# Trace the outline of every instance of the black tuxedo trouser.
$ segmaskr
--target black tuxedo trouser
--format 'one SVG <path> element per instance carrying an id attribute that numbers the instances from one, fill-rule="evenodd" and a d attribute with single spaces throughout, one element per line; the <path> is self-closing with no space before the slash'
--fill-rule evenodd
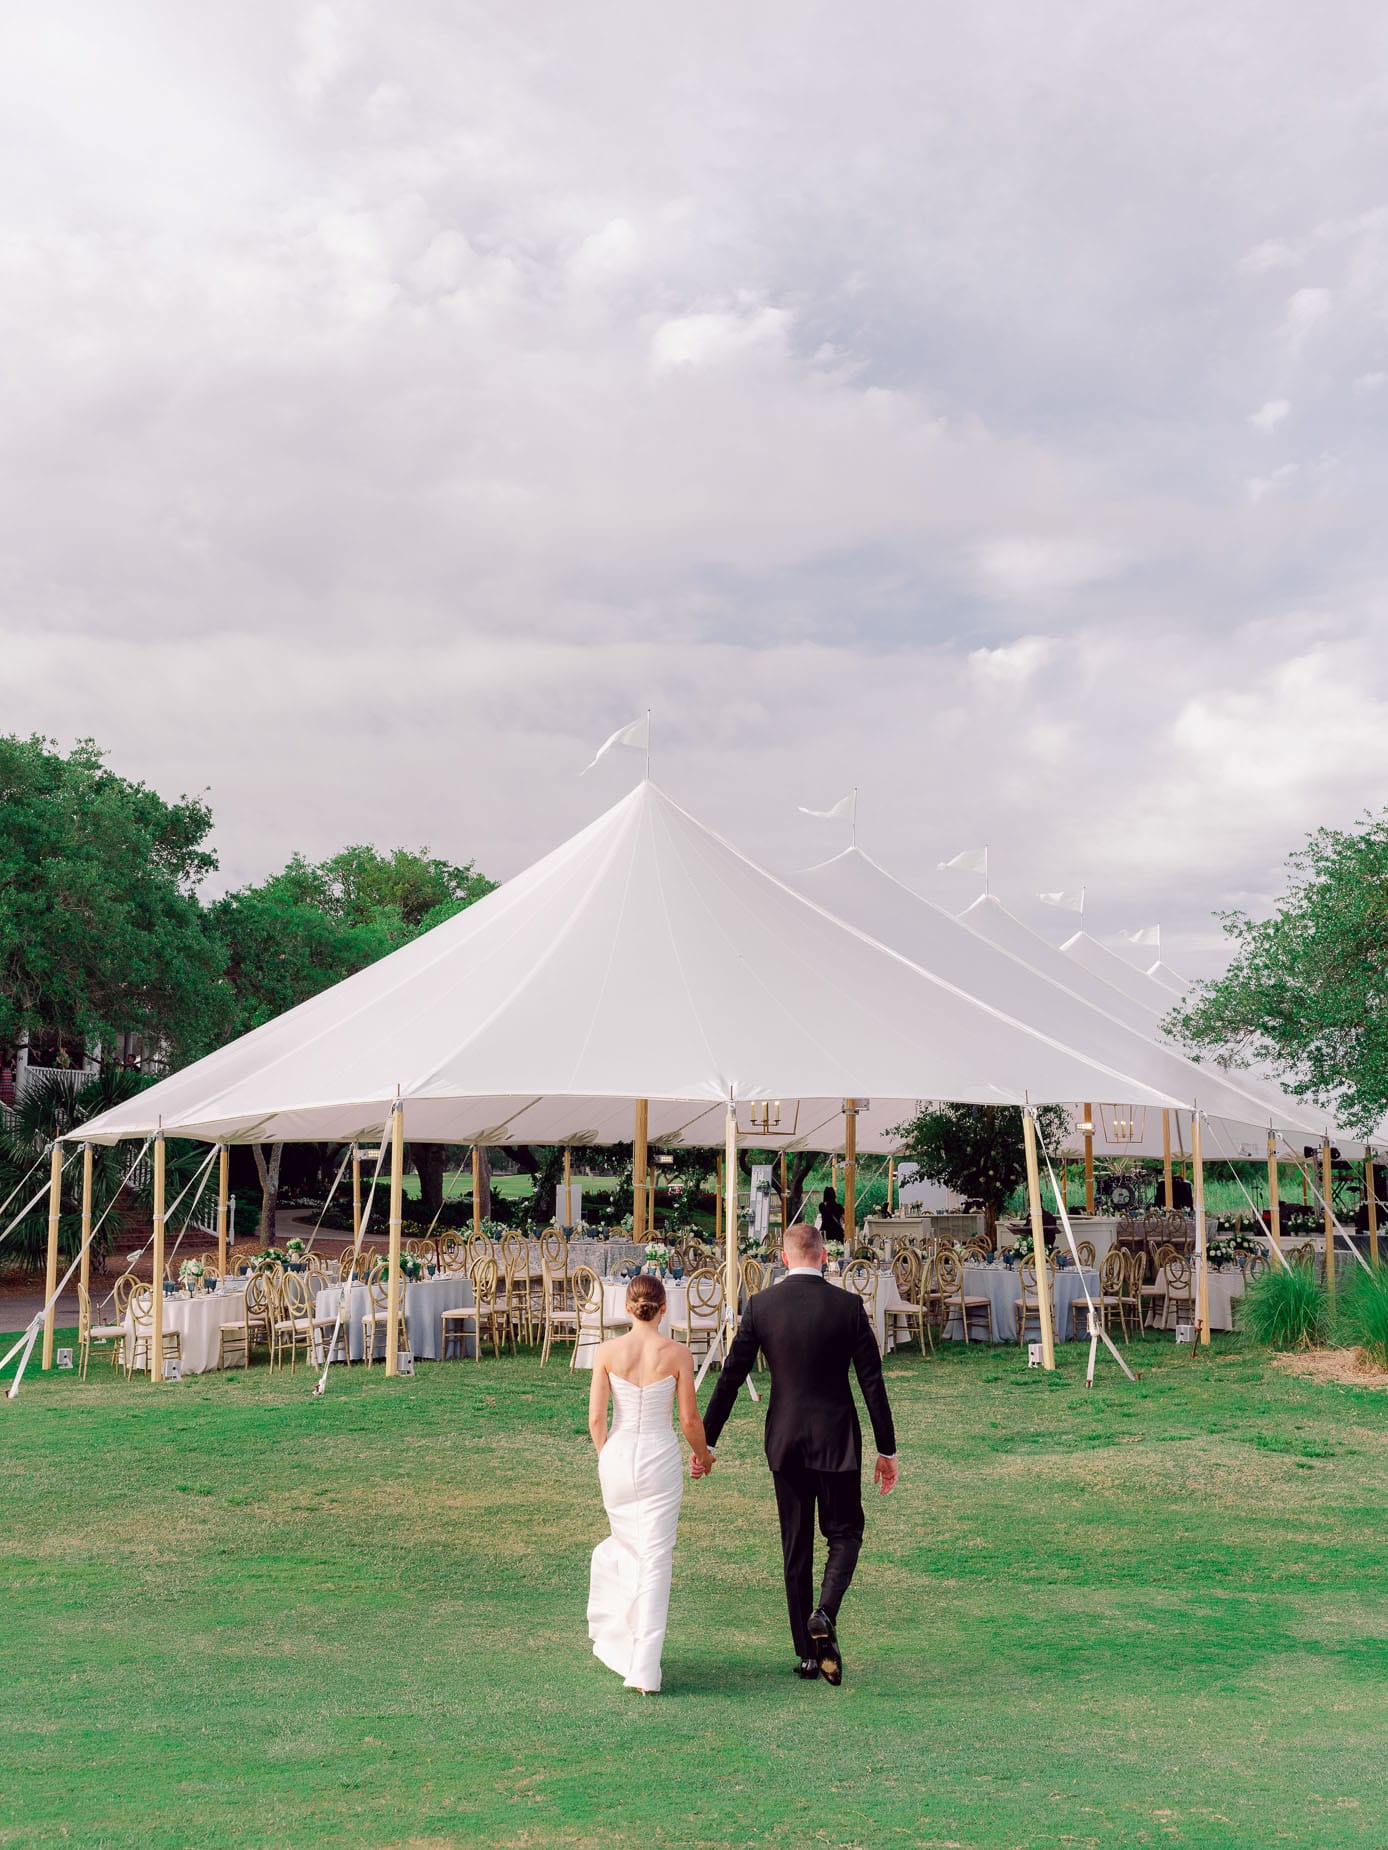
<path id="1" fill-rule="evenodd" d="M 829 1549 L 818 1604 L 834 1621 L 852 1579 L 865 1530 L 860 1471 L 824 1472 L 789 1464 L 772 1472 L 780 1520 L 788 1614 L 796 1654 L 801 1658 L 814 1655 L 806 1623 L 816 1604 L 812 1596 L 815 1514 Z"/>

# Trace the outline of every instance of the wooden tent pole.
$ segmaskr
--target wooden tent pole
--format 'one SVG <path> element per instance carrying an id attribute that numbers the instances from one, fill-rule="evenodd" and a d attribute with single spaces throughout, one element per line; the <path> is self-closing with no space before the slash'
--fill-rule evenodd
<path id="1" fill-rule="evenodd" d="M 1332 1201 L 1331 1148 L 1329 1136 L 1322 1139 L 1321 1152 L 1321 1186 L 1325 1248 L 1324 1253 L 1324 1274 L 1327 1291 L 1333 1296 L 1336 1289 L 1335 1262 L 1335 1225 Z"/>
<path id="2" fill-rule="evenodd" d="M 471 1155 L 472 1181 L 472 1221 L 474 1238 L 480 1237 L 482 1233 L 481 1188 L 481 1167 L 480 1146 L 473 1145 Z"/>
<path id="3" fill-rule="evenodd" d="M 1054 1337 L 1050 1284 L 1045 1243 L 1045 1234 L 1037 1152 L 1035 1121 L 1030 1107 L 1023 1107 L 1023 1122 L 1027 1188 L 1036 1272 L 1039 1320 L 1041 1327 L 1042 1367 L 1049 1372 L 1055 1370 Z"/>
<path id="4" fill-rule="evenodd" d="M 716 1158 L 716 1183 L 714 1213 L 714 1236 L 715 1244 L 721 1243 L 723 1234 L 724 1155 L 720 1152 Z"/>
<path id="5" fill-rule="evenodd" d="M 1273 1245 L 1280 1251 L 1280 1212 L 1279 1173 L 1276 1134 L 1270 1127 L 1267 1140 L 1267 1167 L 1269 1202 L 1269 1232 Z"/>
<path id="6" fill-rule="evenodd" d="M 153 1283 L 149 1365 L 151 1379 L 161 1384 L 164 1377 L 162 1352 L 164 1299 L 166 1150 L 164 1134 L 161 1129 L 156 1132 L 153 1157 L 152 1260 Z"/>
<path id="7" fill-rule="evenodd" d="M 1087 1215 L 1093 1216 L 1095 1209 L 1094 1162 L 1093 1103 L 1085 1103 L 1083 1108 L 1084 1114 L 1084 1163 L 1085 1185 L 1085 1211 Z"/>
<path id="8" fill-rule="evenodd" d="M 1371 1147 L 1366 1145 L 1365 1158 L 1367 1221 L 1371 1264 L 1376 1267 L 1379 1263 L 1378 1226 L 1377 1204 L 1373 1155 Z"/>
<path id="9" fill-rule="evenodd" d="M 844 1132 L 844 1206 L 843 1210 L 846 1250 L 851 1253 L 856 1234 L 857 1105 L 856 1099 L 850 1098 L 844 1102 L 845 1127 Z"/>
<path id="10" fill-rule="evenodd" d="M 789 1223 L 788 1192 L 788 1171 L 786 1154 L 783 1149 L 780 1156 L 781 1201 L 781 1217 L 783 1238 Z"/>
<path id="11" fill-rule="evenodd" d="M 1168 1212 L 1174 1207 L 1173 1195 L 1174 1185 L 1172 1162 L 1171 1127 L 1170 1108 L 1162 1108 L 1164 1206 Z"/>
<path id="12" fill-rule="evenodd" d="M 63 1158 L 62 1145 L 56 1139 L 51 1149 L 48 1203 L 47 1253 L 45 1279 L 45 1307 L 43 1327 L 42 1368 L 47 1372 L 53 1365 L 56 1307 L 54 1300 L 58 1281 L 58 1258 Z"/>
<path id="13" fill-rule="evenodd" d="M 361 1231 L 362 1211 L 362 1170 L 360 1148 L 354 1139 L 352 1151 L 352 1218 L 353 1240 L 354 1249 L 359 1243 Z"/>
<path id="14" fill-rule="evenodd" d="M 638 1099 L 635 1103 L 635 1114 L 632 1171 L 633 1195 L 633 1239 L 636 1244 L 643 1244 L 647 1238 L 648 1218 L 647 1182 L 648 1172 L 648 1132 L 649 1108 L 647 1099 Z"/>
<path id="15" fill-rule="evenodd" d="M 1201 1342 L 1208 1345 L 1210 1341 L 1210 1315 L 1209 1311 L 1207 1234 L 1205 1220 L 1203 1152 L 1201 1118 L 1197 1108 L 1192 1114 L 1192 1167 L 1193 1173 L 1192 1194 L 1195 1223 L 1197 1270 L 1197 1315 Z"/>
<path id="16" fill-rule="evenodd" d="M 219 1147 L 218 1170 L 218 1190 L 216 1220 L 219 1274 L 225 1278 L 227 1267 L 229 1183 L 229 1146 L 224 1143 Z"/>
<path id="17" fill-rule="evenodd" d="M 737 1119 L 735 1107 L 730 1100 L 725 1119 L 724 1173 L 726 1190 L 724 1213 L 725 1231 L 725 1308 L 730 1330 L 735 1325 L 739 1307 L 738 1196 Z"/>
<path id="18" fill-rule="evenodd" d="M 82 1151 L 81 1244 L 79 1281 L 83 1290 L 90 1292 L 90 1245 L 92 1233 L 93 1205 L 93 1171 L 94 1151 L 91 1143 L 84 1143 Z"/>
<path id="19" fill-rule="evenodd" d="M 387 1378 L 398 1375 L 398 1326 L 401 1308 L 401 1243 L 403 1213 L 404 1126 L 402 1102 L 398 1098 L 392 1109 L 390 1195 L 388 1257 L 387 1320 L 385 1370 Z"/>
<path id="20" fill-rule="evenodd" d="M 564 1212 L 563 1225 L 567 1227 L 573 1227 L 572 1200 L 571 1149 L 567 1144 L 564 1148 L 563 1161 Z"/>
<path id="21" fill-rule="evenodd" d="M 895 1172 L 895 1160 L 894 1155 L 889 1155 L 887 1174 L 886 1201 L 886 1210 L 889 1218 L 892 1212 L 892 1201 Z"/>

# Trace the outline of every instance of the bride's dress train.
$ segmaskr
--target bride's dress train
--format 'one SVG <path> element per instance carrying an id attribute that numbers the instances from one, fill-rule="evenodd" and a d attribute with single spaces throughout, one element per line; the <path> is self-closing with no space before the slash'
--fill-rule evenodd
<path id="1" fill-rule="evenodd" d="M 661 1655 L 666 1628 L 674 1545 L 683 1490 L 683 1458 L 671 1419 L 676 1383 L 670 1376 L 642 1388 L 616 1375 L 610 1377 L 614 1415 L 612 1428 L 599 1459 L 599 1479 L 612 1534 L 593 1551 L 587 1621 L 595 1655 L 632 1688 L 657 1691 L 661 1684 Z"/>

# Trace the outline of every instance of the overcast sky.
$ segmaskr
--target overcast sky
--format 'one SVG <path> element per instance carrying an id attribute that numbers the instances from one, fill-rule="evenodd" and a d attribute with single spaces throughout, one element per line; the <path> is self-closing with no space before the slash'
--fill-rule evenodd
<path id="1" fill-rule="evenodd" d="M 1220 962 L 1214 908 L 1269 905 L 1287 849 L 1386 800 L 1385 505 L 1388 501 L 1388 13 L 1380 3 L 938 4 L 480 5 L 461 0 L 51 0 L 8 16 L 0 72 L 0 558 L 4 729 L 99 738 L 116 768 L 166 791 L 209 790 L 227 884 L 356 840 L 427 845 L 504 878 L 629 789 L 640 762 L 622 753 L 577 776 L 608 731 L 652 707 L 655 775 L 680 801 L 780 873 L 840 847 L 843 829 L 796 814 L 861 787 L 859 841 L 911 885 L 962 907 L 978 884 L 935 863 L 987 840 L 996 892 L 1058 939 L 1071 921 L 1034 904 L 1037 889 L 1088 885 L 1093 931 L 1162 922 L 1168 962 L 1199 974 Z"/>

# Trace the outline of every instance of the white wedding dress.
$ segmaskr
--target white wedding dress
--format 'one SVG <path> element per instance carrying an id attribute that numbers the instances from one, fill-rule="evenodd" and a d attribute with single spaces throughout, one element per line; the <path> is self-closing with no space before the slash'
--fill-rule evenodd
<path id="1" fill-rule="evenodd" d="M 674 1547 L 683 1489 L 683 1465 L 680 1444 L 671 1424 L 676 1381 L 668 1376 L 643 1388 L 616 1375 L 610 1376 L 614 1422 L 599 1459 L 599 1479 L 612 1534 L 592 1552 L 588 1621 L 595 1657 L 624 1678 L 627 1687 L 655 1691 L 661 1687 L 661 1655 L 666 1629 Z"/>

